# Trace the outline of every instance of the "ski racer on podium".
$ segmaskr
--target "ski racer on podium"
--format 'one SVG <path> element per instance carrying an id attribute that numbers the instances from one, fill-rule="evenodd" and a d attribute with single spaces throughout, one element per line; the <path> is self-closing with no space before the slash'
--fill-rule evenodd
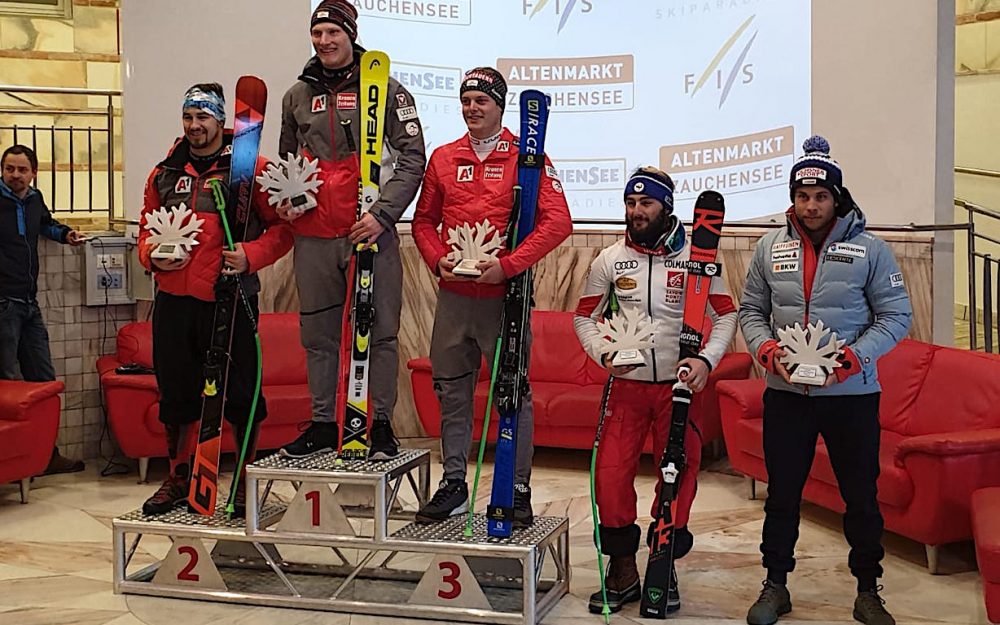
<path id="1" fill-rule="evenodd" d="M 657 467 L 666 447 L 671 417 L 672 389 L 682 365 L 691 371 L 680 378 L 696 393 L 702 390 L 734 337 L 737 324 L 736 308 L 720 276 L 712 278 L 707 310 L 712 322 L 712 331 L 698 356 L 678 361 L 690 245 L 681 222 L 673 213 L 674 184 L 668 173 L 645 166 L 633 172 L 624 189 L 626 232 L 623 239 L 603 250 L 591 264 L 589 275 L 574 316 L 574 328 L 585 351 L 614 377 L 596 464 L 596 494 L 599 511 L 599 531 L 603 553 L 611 557 L 606 582 L 608 605 L 613 613 L 642 597 L 636 559 L 642 532 L 636 521 L 636 494 L 634 483 L 643 446 L 650 430 Z M 639 311 L 649 320 L 658 324 L 652 349 L 643 350 L 643 365 L 614 366 L 611 355 L 600 351 L 607 341 L 598 322 L 608 314 L 614 301 L 621 310 Z M 684 443 L 687 463 L 680 477 L 674 525 L 675 560 L 684 556 L 693 546 L 693 536 L 686 526 L 695 494 L 702 444 L 696 413 L 691 415 Z M 675 611 L 681 606 L 677 583 L 668 588 L 667 611 Z M 604 605 L 600 589 L 590 597 L 589 611 L 600 614 Z M 676 570 L 670 577 L 676 583 Z"/>
<path id="2" fill-rule="evenodd" d="M 572 224 L 563 189 L 548 158 L 540 181 L 535 228 L 515 250 L 478 263 L 479 277 L 458 274 L 448 241 L 450 230 L 464 225 L 487 230 L 501 238 L 509 228 L 518 174 L 518 139 L 501 124 L 508 87 L 502 75 L 494 68 L 482 67 L 467 71 L 460 86 L 461 111 L 469 133 L 433 151 L 413 220 L 413 237 L 422 256 L 440 283 L 430 353 L 434 386 L 441 408 L 441 441 L 444 475 L 437 491 L 415 517 L 418 522 L 438 522 L 468 510 L 467 457 L 473 431 L 474 390 L 483 357 L 492 366 L 500 325 L 507 280 L 535 265 L 572 233 Z M 513 526 L 524 527 L 533 523 L 529 485 L 533 452 L 533 413 L 530 389 L 523 399 L 517 428 Z M 524 330 L 530 350 L 530 326 Z"/>

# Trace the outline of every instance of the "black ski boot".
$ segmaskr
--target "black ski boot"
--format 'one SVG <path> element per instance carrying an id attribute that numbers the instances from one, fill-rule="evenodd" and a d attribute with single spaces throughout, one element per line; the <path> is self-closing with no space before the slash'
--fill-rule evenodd
<path id="1" fill-rule="evenodd" d="M 772 625 L 778 621 L 779 617 L 791 611 L 792 607 L 789 594 L 786 585 L 776 583 L 770 580 L 763 581 L 763 587 L 757 600 L 751 607 L 747 616 L 747 625 Z"/>
<path id="2" fill-rule="evenodd" d="M 387 419 L 376 419 L 371 423 L 370 438 L 369 459 L 375 461 L 383 461 L 393 459 L 399 455 L 399 441 L 395 436 L 392 427 L 391 422 Z"/>
<path id="3" fill-rule="evenodd" d="M 521 483 L 514 484 L 513 511 L 513 527 L 518 528 L 526 528 L 532 525 L 534 518 L 531 503 L 531 489 L 527 484 Z"/>
<path id="4" fill-rule="evenodd" d="M 878 593 L 882 590 L 882 585 L 873 589 L 859 592 L 854 605 L 853 614 L 854 619 L 867 625 L 895 625 L 895 620 L 887 611 L 884 607 L 885 600 L 880 597 Z"/>
<path id="5" fill-rule="evenodd" d="M 142 509 L 144 515 L 150 516 L 167 513 L 186 501 L 189 491 L 189 477 L 186 465 L 178 466 L 176 474 L 168 476 L 156 493 L 144 502 Z"/>
<path id="6" fill-rule="evenodd" d="M 636 556 L 634 554 L 627 556 L 611 556 L 605 580 L 608 607 L 612 613 L 620 611 L 626 603 L 636 602 L 641 599 L 641 585 L 636 563 Z M 603 601 L 601 589 L 591 595 L 588 606 L 590 613 L 601 614 L 603 609 Z"/>
<path id="7" fill-rule="evenodd" d="M 336 450 L 339 445 L 339 430 L 337 422 L 324 422 L 310 421 L 300 425 L 301 435 L 294 441 L 281 448 L 280 454 L 287 457 L 296 458 L 305 458 L 323 452 L 330 452 Z"/>
<path id="8" fill-rule="evenodd" d="M 468 511 L 468 501 L 469 495 L 467 486 L 464 480 L 441 480 L 438 489 L 429 502 L 416 513 L 415 520 L 420 523 L 432 523 L 446 520 L 452 516 L 463 514 Z"/>

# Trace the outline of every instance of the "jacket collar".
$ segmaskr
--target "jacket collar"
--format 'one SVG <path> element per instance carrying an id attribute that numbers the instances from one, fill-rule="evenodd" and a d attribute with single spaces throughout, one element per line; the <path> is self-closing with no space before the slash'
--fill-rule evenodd
<path id="1" fill-rule="evenodd" d="M 503 127 L 495 149 L 481 162 L 487 162 L 493 160 L 506 160 L 510 155 L 515 153 L 514 149 L 518 144 L 517 139 L 508 128 Z M 471 142 L 470 135 L 468 132 L 460 139 L 456 153 L 458 157 L 472 162 L 479 163 L 479 159 L 474 150 Z M 507 150 L 502 152 L 498 149 L 505 141 L 507 145 Z"/>
<path id="2" fill-rule="evenodd" d="M 190 142 L 183 136 L 178 138 L 170 149 L 165 159 L 158 164 L 159 167 L 182 171 L 186 171 L 189 163 L 190 149 Z M 222 151 L 213 166 L 208 171 L 229 168 L 231 160 L 231 148 L 233 140 L 233 129 L 224 129 Z M 197 171 L 193 175 L 198 176 Z"/>
<path id="3" fill-rule="evenodd" d="M 318 94 L 333 92 L 349 84 L 361 82 L 359 69 L 361 56 L 367 51 L 355 42 L 353 46 L 353 57 L 350 71 L 344 79 L 337 83 L 331 83 L 323 71 L 323 67 L 318 57 L 314 55 L 307 62 L 297 79 L 309 85 Z"/>
<path id="4" fill-rule="evenodd" d="M 34 187 L 30 187 L 24 198 L 19 198 L 1 178 L 0 180 L 0 196 L 15 202 L 16 203 L 25 203 L 35 195 L 39 193 Z"/>
<path id="5" fill-rule="evenodd" d="M 866 225 L 866 219 L 861 209 L 856 206 L 848 214 L 842 217 L 835 217 L 833 225 L 826 237 L 825 242 L 840 242 L 850 240 L 865 231 Z M 810 240 L 795 215 L 793 205 L 786 212 L 787 233 L 804 241 Z"/>

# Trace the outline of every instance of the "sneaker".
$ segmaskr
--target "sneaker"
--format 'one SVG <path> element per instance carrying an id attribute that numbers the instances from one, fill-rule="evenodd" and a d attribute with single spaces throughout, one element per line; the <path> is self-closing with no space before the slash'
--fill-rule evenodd
<path id="1" fill-rule="evenodd" d="M 300 425 L 301 434 L 296 440 L 280 449 L 280 454 L 287 457 L 296 458 L 305 458 L 323 452 L 330 452 L 336 450 L 339 445 L 339 429 L 336 422 L 324 422 L 310 421 Z"/>
<path id="2" fill-rule="evenodd" d="M 533 522 L 534 518 L 531 503 L 531 489 L 527 484 L 519 483 L 514 484 L 513 511 L 513 527 L 518 528 L 528 528 Z"/>
<path id="3" fill-rule="evenodd" d="M 884 607 L 885 600 L 880 597 L 878 593 L 883 587 L 880 585 L 874 589 L 866 591 L 859 592 L 854 605 L 853 616 L 855 620 L 870 625 L 895 625 L 895 620 L 887 611 Z"/>
<path id="4" fill-rule="evenodd" d="M 55 447 L 51 456 L 48 464 L 42 475 L 50 475 L 66 473 L 72 473 L 82 471 L 86 468 L 83 461 L 69 459 L 61 455 L 57 447 Z"/>
<path id="5" fill-rule="evenodd" d="M 383 461 L 392 459 L 399 455 L 399 441 L 394 435 L 391 423 L 388 419 L 377 419 L 372 422 L 370 433 L 370 437 L 369 460 L 379 461 Z"/>
<path id="6" fill-rule="evenodd" d="M 605 586 L 609 610 L 613 613 L 621 610 L 627 603 L 639 601 L 641 597 L 641 588 L 635 554 L 628 556 L 611 556 L 605 579 Z M 589 612 L 597 614 L 601 614 L 603 610 L 603 599 L 601 589 L 591 595 L 588 606 Z"/>
<path id="7" fill-rule="evenodd" d="M 747 616 L 747 625 L 771 625 L 777 622 L 780 616 L 786 614 L 791 611 L 792 607 L 789 594 L 786 585 L 776 583 L 770 580 L 763 581 L 763 587 L 757 600 L 751 607 Z"/>
<path id="8" fill-rule="evenodd" d="M 445 520 L 452 516 L 463 514 L 468 511 L 468 489 L 464 480 L 458 481 L 441 480 L 438 489 L 429 502 L 416 513 L 415 520 L 421 523 L 431 523 Z"/>
<path id="9" fill-rule="evenodd" d="M 145 501 L 142 508 L 143 514 L 147 516 L 164 514 L 186 501 L 189 491 L 189 478 L 185 472 L 178 472 L 178 475 L 170 475 L 152 497 Z"/>

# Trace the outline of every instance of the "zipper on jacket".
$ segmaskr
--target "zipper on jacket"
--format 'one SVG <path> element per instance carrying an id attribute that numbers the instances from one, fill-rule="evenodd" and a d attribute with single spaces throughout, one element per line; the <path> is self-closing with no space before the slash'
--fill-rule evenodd
<path id="1" fill-rule="evenodd" d="M 651 320 L 653 319 L 652 302 L 652 289 L 653 255 L 647 255 L 648 260 L 647 283 L 647 311 Z M 656 365 L 656 358 L 655 347 L 650 349 L 653 372 L 653 380 L 654 382 L 658 381 L 658 377 Z"/>

